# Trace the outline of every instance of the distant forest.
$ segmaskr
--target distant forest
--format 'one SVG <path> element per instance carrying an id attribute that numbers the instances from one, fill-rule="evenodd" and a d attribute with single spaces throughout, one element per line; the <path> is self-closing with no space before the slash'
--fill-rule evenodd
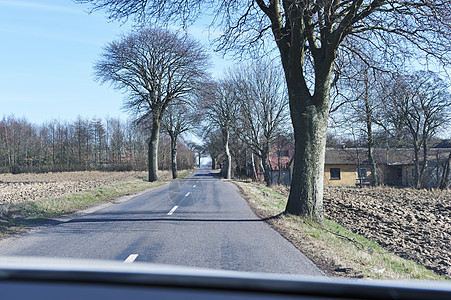
<path id="1" fill-rule="evenodd" d="M 23 118 L 10 117 L 4 117 L 0 122 L 0 173 L 31 173 L 95 170 L 112 171 L 147 170 L 148 148 L 148 129 L 131 121 L 123 121 L 117 118 L 107 118 L 103 120 L 98 118 L 90 119 L 79 117 L 74 122 L 64 122 L 55 120 L 39 125 L 33 124 Z M 162 134 L 160 138 L 159 153 L 159 170 L 170 170 L 171 166 L 170 143 L 170 138 Z M 178 150 L 178 169 L 184 169 L 193 168 L 195 161 L 194 152 L 188 148 L 185 143 L 179 141 Z"/>

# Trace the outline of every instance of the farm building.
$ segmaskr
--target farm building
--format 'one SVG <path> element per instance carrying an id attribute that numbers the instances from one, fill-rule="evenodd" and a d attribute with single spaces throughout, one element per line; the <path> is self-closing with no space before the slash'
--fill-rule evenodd
<path id="1" fill-rule="evenodd" d="M 346 148 L 334 149 L 328 148 L 325 155 L 324 180 L 324 185 L 342 186 L 369 185 L 372 176 L 368 159 L 368 150 L 365 148 Z M 381 184 L 392 186 L 413 186 L 415 177 L 414 152 L 412 149 L 402 148 L 391 149 L 375 148 L 373 154 L 377 168 L 378 179 Z M 291 143 L 280 144 L 271 150 L 268 162 L 272 169 L 271 176 L 274 182 L 280 182 L 283 176 L 282 182 L 288 186 L 291 177 L 287 174 L 287 170 L 291 169 L 293 162 L 294 149 Z M 442 143 L 429 150 L 426 172 L 427 181 L 426 186 L 431 187 L 437 187 L 443 177 L 443 174 L 449 159 L 451 148 L 438 146 L 449 145 Z"/>
<path id="2" fill-rule="evenodd" d="M 367 185 L 369 184 L 371 175 L 368 157 L 368 150 L 363 148 L 351 148 L 347 149 L 326 149 L 324 180 L 325 185 L 346 186 L 357 185 L 361 183 Z M 414 153 L 412 149 L 382 149 L 378 148 L 373 150 L 373 155 L 376 163 L 379 182 L 386 185 L 395 186 L 413 186 L 415 174 L 414 159 Z M 431 187 L 437 186 L 440 181 L 451 150 L 450 148 L 429 148 L 428 163 L 426 171 L 428 181 L 425 185 Z"/>

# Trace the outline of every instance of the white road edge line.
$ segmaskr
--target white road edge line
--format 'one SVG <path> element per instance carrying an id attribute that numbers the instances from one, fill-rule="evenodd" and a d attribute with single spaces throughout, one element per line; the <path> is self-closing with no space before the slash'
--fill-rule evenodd
<path id="1" fill-rule="evenodd" d="M 186 197 L 191 193 L 189 192 L 184 196 Z"/>
<path id="2" fill-rule="evenodd" d="M 179 206 L 174 206 L 169 212 L 167 215 L 172 215 L 174 212 L 178 207 Z"/>
<path id="3" fill-rule="evenodd" d="M 131 263 L 135 261 L 135 260 L 138 256 L 138 254 L 131 254 L 131 256 L 130 254 L 124 262 L 125 263 Z"/>

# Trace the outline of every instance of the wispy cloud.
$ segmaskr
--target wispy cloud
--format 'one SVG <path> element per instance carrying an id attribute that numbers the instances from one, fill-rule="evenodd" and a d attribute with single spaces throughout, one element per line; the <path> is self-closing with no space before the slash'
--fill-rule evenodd
<path id="1" fill-rule="evenodd" d="M 0 0 L 0 6 L 18 7 L 22 8 L 31 9 L 36 9 L 40 10 L 53 11 L 67 13 L 74 13 L 78 14 L 82 11 L 74 9 L 68 7 L 55 5 L 43 4 L 33 2 L 21 1 L 16 1 Z"/>

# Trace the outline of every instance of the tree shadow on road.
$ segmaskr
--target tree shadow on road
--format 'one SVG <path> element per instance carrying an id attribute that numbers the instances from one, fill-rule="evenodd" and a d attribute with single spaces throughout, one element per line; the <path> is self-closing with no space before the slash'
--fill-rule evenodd
<path id="1" fill-rule="evenodd" d="M 74 219 L 65 223 L 96 223 L 119 222 L 225 222 L 230 223 L 237 222 L 264 222 L 275 219 L 279 218 L 283 213 L 279 213 L 279 214 L 272 216 L 264 218 L 245 218 L 241 219 L 237 218 L 235 219 L 231 219 L 223 218 L 225 219 L 217 218 L 186 218 L 166 217 L 144 218 L 84 218 Z"/>

